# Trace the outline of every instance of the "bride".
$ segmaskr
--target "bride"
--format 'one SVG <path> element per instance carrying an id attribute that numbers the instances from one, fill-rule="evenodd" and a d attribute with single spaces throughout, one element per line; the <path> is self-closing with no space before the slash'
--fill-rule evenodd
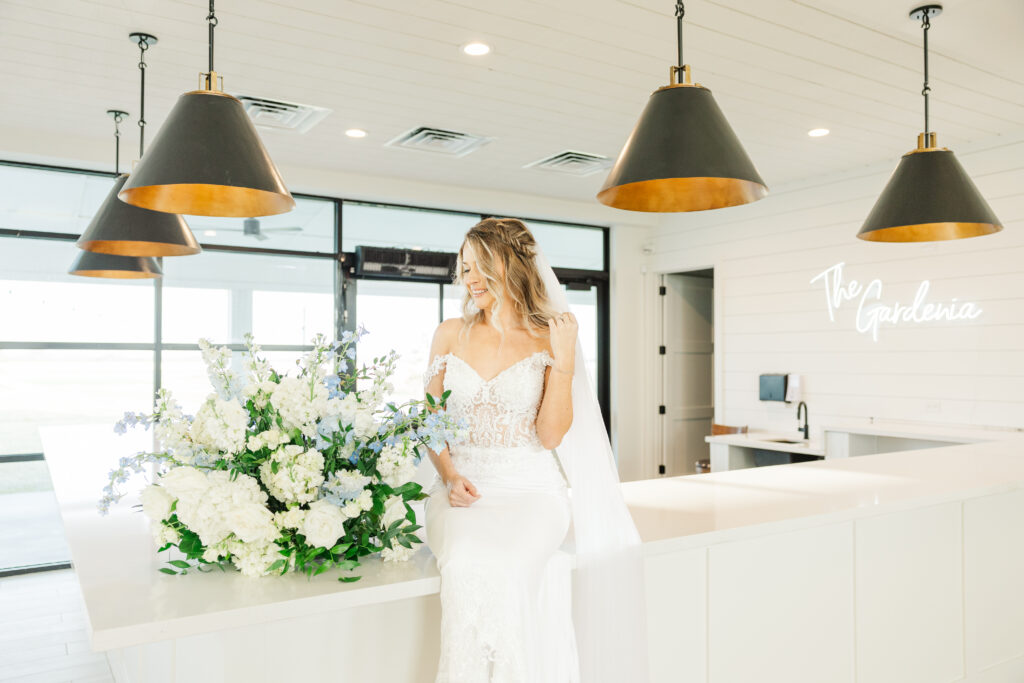
<path id="1" fill-rule="evenodd" d="M 426 391 L 437 398 L 448 389 L 447 411 L 469 423 L 469 439 L 430 455 L 437 471 L 426 502 L 426 536 L 441 573 L 441 651 L 436 683 L 469 683 L 492 681 L 515 683 L 576 683 L 581 679 L 572 616 L 571 564 L 567 554 L 557 551 L 567 536 L 572 511 L 566 481 L 554 453 L 573 421 L 572 383 L 575 369 L 578 325 L 572 312 L 559 313 L 551 304 L 534 259 L 537 246 L 532 233 L 517 219 L 483 220 L 469 231 L 459 252 L 455 282 L 466 287 L 462 318 L 446 319 L 435 331 L 424 381 Z"/>

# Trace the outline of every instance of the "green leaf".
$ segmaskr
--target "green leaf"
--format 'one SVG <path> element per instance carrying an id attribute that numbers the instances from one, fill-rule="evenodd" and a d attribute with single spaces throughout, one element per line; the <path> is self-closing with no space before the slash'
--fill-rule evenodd
<path id="1" fill-rule="evenodd" d="M 404 530 L 408 532 L 411 532 L 419 529 L 422 528 L 422 525 L 414 524 L 405 528 Z"/>
<path id="2" fill-rule="evenodd" d="M 277 560 L 268 567 L 267 571 L 271 572 L 281 568 L 287 564 L 286 560 L 282 559 Z"/>
<path id="3" fill-rule="evenodd" d="M 353 582 L 358 580 L 362 577 L 358 576 L 353 576 L 355 577 L 338 577 L 338 581 L 343 582 Z"/>
<path id="4" fill-rule="evenodd" d="M 417 543 L 423 543 L 423 542 L 418 536 L 411 534 L 410 534 L 406 537 L 416 542 Z"/>
<path id="5" fill-rule="evenodd" d="M 173 566 L 184 569 L 190 568 L 192 566 L 188 562 L 181 560 L 172 560 L 168 562 Z"/>
<path id="6" fill-rule="evenodd" d="M 179 573 L 172 569 L 164 567 L 165 568 L 160 568 L 160 572 L 167 574 L 173 575 L 177 575 Z"/>
<path id="7" fill-rule="evenodd" d="M 412 545 L 408 538 L 404 536 L 397 539 L 400 544 L 405 547 L 411 549 Z"/>
<path id="8" fill-rule="evenodd" d="M 429 392 L 427 393 L 426 394 L 426 399 L 428 403 L 431 407 L 435 407 L 436 403 L 434 398 Z"/>

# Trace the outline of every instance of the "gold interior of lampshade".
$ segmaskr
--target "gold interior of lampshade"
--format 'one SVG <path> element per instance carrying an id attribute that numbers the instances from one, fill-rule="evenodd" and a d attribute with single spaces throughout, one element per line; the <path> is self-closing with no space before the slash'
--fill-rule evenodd
<path id="1" fill-rule="evenodd" d="M 162 242 L 142 241 L 98 240 L 79 241 L 78 246 L 86 251 L 116 255 L 147 257 L 173 256 L 192 255 L 201 253 L 201 248 L 187 245 L 171 244 Z"/>
<path id="2" fill-rule="evenodd" d="M 127 279 L 153 279 L 161 277 L 159 273 L 145 271 L 111 270 L 106 270 L 98 269 L 96 270 L 78 270 L 72 271 L 72 275 L 102 278 Z"/>
<path id="3" fill-rule="evenodd" d="M 295 202 L 291 195 L 244 187 L 204 184 L 175 184 L 144 186 L 122 190 L 118 195 L 122 200 L 139 207 L 158 211 L 165 206 L 174 206 L 179 214 L 192 215 L 235 217 L 265 216 L 288 212 L 294 208 Z"/>
<path id="4" fill-rule="evenodd" d="M 859 233 L 858 237 L 863 240 L 881 242 L 920 242 L 958 239 L 982 236 L 999 232 L 1003 226 L 989 223 L 940 222 L 891 227 Z"/>
<path id="5" fill-rule="evenodd" d="M 610 187 L 598 193 L 597 197 L 602 203 L 616 208 L 636 211 L 665 212 L 698 211 L 729 207 L 749 203 L 767 196 L 767 188 L 762 184 L 743 179 L 708 177 L 654 179 Z"/>

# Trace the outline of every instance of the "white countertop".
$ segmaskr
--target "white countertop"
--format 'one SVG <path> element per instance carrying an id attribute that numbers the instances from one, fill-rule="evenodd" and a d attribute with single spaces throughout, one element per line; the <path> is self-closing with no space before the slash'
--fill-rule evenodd
<path id="1" fill-rule="evenodd" d="M 825 456 L 824 444 L 816 440 L 804 440 L 801 432 L 783 433 L 779 432 L 755 431 L 744 434 L 730 434 L 710 436 L 705 437 L 705 443 L 721 443 L 743 447 L 819 456 Z"/>
<path id="2" fill-rule="evenodd" d="M 395 564 L 366 559 L 358 571 L 364 578 L 351 584 L 337 582 L 335 570 L 310 580 L 301 575 L 252 580 L 232 571 L 170 576 L 157 572 L 163 560 L 157 556 L 142 513 L 132 510 L 127 499 L 113 508 L 109 517 L 99 517 L 95 507 L 107 472 L 119 457 L 145 445 L 143 439 L 118 438 L 108 427 L 67 427 L 42 429 L 44 447 L 84 600 L 94 649 L 103 650 L 438 592 L 440 582 L 433 557 L 425 546 L 407 563 Z M 1024 488 L 1024 438 L 1005 441 L 628 482 L 622 488 L 649 555 L 812 525 L 824 518 L 857 517 L 975 495 Z"/>

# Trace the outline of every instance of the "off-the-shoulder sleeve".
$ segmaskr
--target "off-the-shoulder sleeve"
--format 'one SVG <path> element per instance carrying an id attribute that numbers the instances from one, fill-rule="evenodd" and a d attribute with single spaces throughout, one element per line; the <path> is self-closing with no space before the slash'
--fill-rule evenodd
<path id="1" fill-rule="evenodd" d="M 436 376 L 444 370 L 446 365 L 447 355 L 436 355 L 431 361 L 426 371 L 423 375 L 423 382 L 424 390 L 426 391 L 434 377 Z"/>

